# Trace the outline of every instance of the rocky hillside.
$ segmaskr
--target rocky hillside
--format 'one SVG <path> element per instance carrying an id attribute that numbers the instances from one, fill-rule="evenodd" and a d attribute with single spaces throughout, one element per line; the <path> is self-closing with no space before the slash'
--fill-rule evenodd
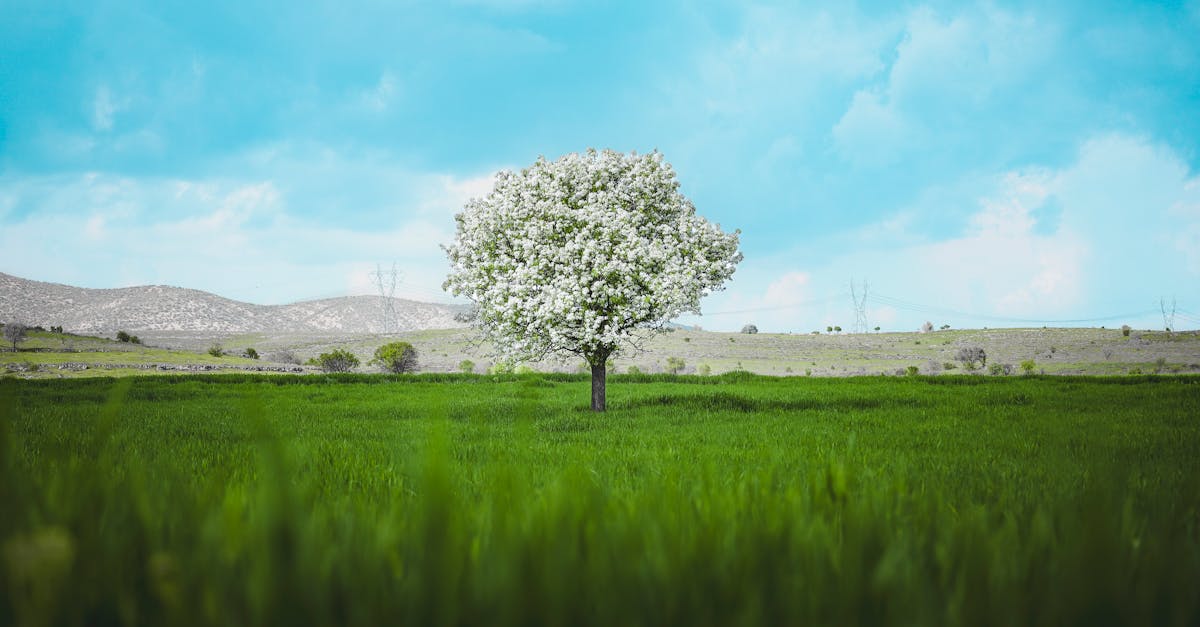
<path id="1" fill-rule="evenodd" d="M 384 298 L 377 296 L 355 296 L 308 301 L 276 306 L 259 305 L 235 301 L 202 291 L 169 286 L 143 286 L 113 289 L 90 289 L 28 280 L 0 273 L 0 320 L 17 320 L 30 325 L 59 326 L 76 333 L 113 333 L 117 330 L 136 331 L 190 331 L 220 334 L 255 333 L 374 333 L 460 327 L 465 325 L 454 320 L 455 314 L 464 311 L 466 307 L 393 299 L 395 318 L 384 328 Z"/>

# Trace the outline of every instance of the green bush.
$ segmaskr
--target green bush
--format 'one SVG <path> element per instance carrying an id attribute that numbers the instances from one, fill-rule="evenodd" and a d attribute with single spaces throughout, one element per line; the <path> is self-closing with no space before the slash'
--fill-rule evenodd
<path id="1" fill-rule="evenodd" d="M 214 357 L 220 357 L 224 356 L 225 352 L 222 346 L 215 343 L 209 347 L 207 351 L 208 354 Z"/>
<path id="2" fill-rule="evenodd" d="M 644 373 L 638 366 L 634 365 L 630 365 L 627 369 L 627 373 L 631 375 L 640 375 Z"/>
<path id="3" fill-rule="evenodd" d="M 1132 328 L 1128 325 L 1122 325 L 1121 330 L 1123 336 L 1127 337 L 1130 335 Z"/>
<path id="4" fill-rule="evenodd" d="M 1028 375 L 1033 374 L 1033 372 L 1036 368 L 1036 362 L 1031 359 L 1027 359 L 1020 362 L 1020 367 L 1024 373 Z"/>
<path id="5" fill-rule="evenodd" d="M 515 369 L 514 364 L 504 361 L 493 364 L 489 370 L 489 374 L 498 375 L 513 374 Z"/>
<path id="6" fill-rule="evenodd" d="M 993 363 L 989 368 L 990 374 L 998 376 L 1009 375 L 1013 373 L 1013 368 L 1011 364 Z"/>
<path id="7" fill-rule="evenodd" d="M 666 371 L 672 374 L 678 374 L 685 368 L 685 363 L 682 358 L 674 357 L 668 357 L 666 360 Z"/>
<path id="8" fill-rule="evenodd" d="M 986 353 L 982 347 L 975 346 L 961 348 L 957 353 L 955 359 L 963 364 L 964 368 L 968 370 L 975 370 L 977 361 L 980 367 L 986 367 L 987 358 Z"/>
<path id="9" fill-rule="evenodd" d="M 244 357 L 257 360 L 260 356 L 254 347 L 249 347 L 245 349 L 243 355 Z"/>
<path id="10" fill-rule="evenodd" d="M 131 340 L 131 335 L 123 330 L 119 330 L 116 335 L 116 339 L 120 342 L 127 343 Z"/>
<path id="11" fill-rule="evenodd" d="M 325 372 L 349 372 L 356 368 L 360 365 L 360 361 L 354 354 L 342 349 L 335 349 L 334 351 L 320 354 L 315 360 L 315 364 Z"/>
<path id="12" fill-rule="evenodd" d="M 707 364 L 700 364 L 697 369 L 697 373 L 702 376 L 707 376 L 711 375 L 711 366 Z"/>
<path id="13" fill-rule="evenodd" d="M 459 371 L 465 374 L 473 373 L 476 365 L 473 361 L 468 359 L 464 359 L 459 363 L 458 367 Z"/>
<path id="14" fill-rule="evenodd" d="M 417 360 L 418 354 L 415 348 L 408 342 L 392 342 L 379 347 L 375 350 L 373 358 L 369 365 L 376 365 L 391 373 L 403 373 L 416 372 L 418 365 Z"/>
<path id="15" fill-rule="evenodd" d="M 906 376 L 914 377 L 919 375 L 919 367 L 914 365 L 910 365 L 906 367 L 905 372 Z"/>

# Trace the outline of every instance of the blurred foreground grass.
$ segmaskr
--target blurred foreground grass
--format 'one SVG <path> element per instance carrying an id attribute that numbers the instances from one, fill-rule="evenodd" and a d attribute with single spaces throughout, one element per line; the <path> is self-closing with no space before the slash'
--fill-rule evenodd
<path id="1" fill-rule="evenodd" d="M 0 624 L 254 625 L 259 624 L 600 624 L 604 625 L 721 624 L 1198 624 L 1200 615 L 1200 378 L 867 378 L 807 380 L 752 377 L 613 377 L 607 415 L 586 412 L 587 381 L 570 375 L 266 377 L 231 375 L 49 381 L 0 381 L 0 579 Z"/>

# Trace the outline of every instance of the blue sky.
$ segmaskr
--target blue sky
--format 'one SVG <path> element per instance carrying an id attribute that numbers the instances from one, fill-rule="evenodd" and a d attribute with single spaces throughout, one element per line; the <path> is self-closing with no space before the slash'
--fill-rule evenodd
<path id="1" fill-rule="evenodd" d="M 494 172 L 589 147 L 664 152 L 702 216 L 741 232 L 745 260 L 726 290 L 704 301 L 705 317 L 685 319 L 716 330 L 754 322 L 765 331 L 806 331 L 854 324 L 849 282 L 869 283 L 868 326 L 910 331 L 926 320 L 961 327 L 1069 324 L 1162 327 L 1159 299 L 1176 299 L 1177 329 L 1200 325 L 1200 3 L 927 3 L 831 4 L 503 2 L 316 4 L 113 2 L 64 3 L 0 1 L 0 271 L 28 278 L 93 287 L 172 283 L 263 304 L 372 291 L 369 273 L 378 263 L 402 268 L 401 296 L 441 301 L 446 264 L 438 245 L 452 239 L 454 214 L 466 199 L 486 193 Z"/>

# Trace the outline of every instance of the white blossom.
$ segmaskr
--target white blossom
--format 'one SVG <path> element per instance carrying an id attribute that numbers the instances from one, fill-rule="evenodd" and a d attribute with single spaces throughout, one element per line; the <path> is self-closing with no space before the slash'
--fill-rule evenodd
<path id="1" fill-rule="evenodd" d="M 738 248 L 738 231 L 727 233 L 698 215 L 692 203 L 680 193 L 674 171 L 657 151 L 643 155 L 590 150 L 551 161 L 541 158 L 519 173 L 501 171 L 489 195 L 470 201 L 456 217 L 457 231 L 454 244 L 444 247 L 452 267 L 443 287 L 456 296 L 465 296 L 478 306 L 478 323 L 485 340 L 490 340 L 498 353 L 510 360 L 538 360 L 552 353 L 576 353 L 596 365 L 622 347 L 633 346 L 680 314 L 700 312 L 699 298 L 721 288 L 742 258 Z"/>

